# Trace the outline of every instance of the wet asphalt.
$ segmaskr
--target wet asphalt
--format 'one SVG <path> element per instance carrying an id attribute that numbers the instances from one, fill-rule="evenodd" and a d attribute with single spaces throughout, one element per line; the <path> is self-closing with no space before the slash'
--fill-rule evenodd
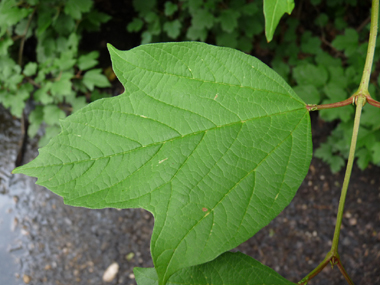
<path id="1" fill-rule="evenodd" d="M 20 174 L 12 175 L 21 137 L 21 129 L 20 122 L 14 119 L 0 106 L 0 214 L 0 285 L 38 284 L 136 284 L 132 269 L 137 266 L 144 267 L 153 266 L 150 255 L 149 247 L 151 231 L 153 227 L 153 216 L 148 212 L 141 209 L 118 210 L 114 209 L 93 210 L 82 208 L 76 208 L 64 205 L 61 198 L 48 190 L 35 184 L 36 179 Z M 103 282 L 102 278 L 106 269 L 115 261 L 119 266 L 118 272 L 112 282 Z M 32 140 L 28 145 L 24 160 L 29 161 L 37 155 L 37 140 Z"/>

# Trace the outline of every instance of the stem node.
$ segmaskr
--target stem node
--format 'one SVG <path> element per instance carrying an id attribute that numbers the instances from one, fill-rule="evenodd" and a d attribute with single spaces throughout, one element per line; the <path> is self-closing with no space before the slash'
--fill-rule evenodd
<path id="1" fill-rule="evenodd" d="M 298 283 L 300 285 L 304 285 L 320 272 L 330 262 L 332 267 L 336 264 L 349 285 L 353 285 L 353 282 L 342 265 L 338 252 L 338 246 L 345 201 L 352 169 L 354 158 L 362 109 L 366 102 L 376 107 L 380 108 L 380 102 L 372 99 L 369 93 L 368 88 L 372 67 L 378 27 L 379 0 L 372 0 L 371 22 L 369 42 L 368 47 L 366 60 L 361 82 L 357 91 L 349 98 L 343 101 L 331 104 L 317 105 L 307 104 L 306 108 L 310 111 L 340 107 L 351 104 L 356 106 L 354 125 L 350 149 L 341 195 L 338 208 L 337 218 L 331 250 L 327 254 L 324 260 L 311 272 Z"/>

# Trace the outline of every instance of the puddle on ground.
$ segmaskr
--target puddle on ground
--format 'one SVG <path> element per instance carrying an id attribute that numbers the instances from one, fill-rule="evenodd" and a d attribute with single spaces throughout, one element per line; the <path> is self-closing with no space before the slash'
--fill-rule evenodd
<path id="1" fill-rule="evenodd" d="M 130 209 L 119 211 L 115 209 L 94 210 L 67 206 L 63 204 L 62 198 L 46 189 L 35 184 L 36 179 L 20 174 L 10 174 L 14 167 L 21 136 L 20 122 L 14 119 L 0 106 L 0 284 L 13 285 L 28 284 L 32 285 L 51 284 L 57 285 L 64 284 L 105 284 L 102 280 L 102 276 L 109 265 L 115 262 L 119 264 L 119 272 L 113 281 L 107 284 L 114 284 L 132 285 L 136 284 L 132 269 L 136 267 L 149 267 L 153 266 L 150 255 L 150 238 L 153 225 L 153 216 L 142 209 Z M 25 154 L 24 163 L 33 159 L 37 154 L 36 140 L 32 140 L 27 146 Z M 126 259 L 132 254 L 133 259 Z"/>
<path id="2" fill-rule="evenodd" d="M 1 279 L 0 277 L 1 284 L 8 284 L 10 285 L 17 284 L 15 276 L 20 270 L 20 261 L 14 254 L 15 251 L 22 251 L 21 243 L 17 242 L 19 233 L 16 232 L 14 222 L 16 218 L 13 213 L 13 209 L 12 200 L 4 194 L 0 194 L 0 273 Z"/>
<path id="3" fill-rule="evenodd" d="M 11 172 L 14 167 L 14 163 L 16 159 L 17 155 L 19 140 L 21 136 L 20 124 L 17 120 L 13 120 L 11 116 L 0 105 L 0 194 L 0 278 L 1 284 L 13 285 L 14 284 L 20 284 L 16 277 L 21 268 L 21 263 L 20 258 L 25 252 L 22 246 L 22 236 L 21 231 L 18 225 L 19 217 L 17 217 L 16 208 L 18 197 L 10 195 L 9 187 L 12 180 Z"/>

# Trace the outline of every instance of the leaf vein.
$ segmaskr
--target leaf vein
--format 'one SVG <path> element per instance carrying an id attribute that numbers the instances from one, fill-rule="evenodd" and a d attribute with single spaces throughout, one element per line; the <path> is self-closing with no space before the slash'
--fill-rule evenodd
<path id="1" fill-rule="evenodd" d="M 163 142 L 156 142 L 140 147 L 139 147 L 126 151 L 109 155 L 102 157 L 96 157 L 88 159 L 78 161 L 64 162 L 59 158 L 57 157 L 58 159 L 62 161 L 62 163 L 60 164 L 53 164 L 37 166 L 27 167 L 23 167 L 23 169 L 34 169 L 41 168 L 50 167 L 54 166 L 67 165 L 95 160 L 107 158 L 119 155 L 123 155 L 130 152 L 146 147 L 148 147 L 160 144 L 182 138 L 192 135 L 195 135 L 206 131 L 210 131 L 214 129 L 224 127 L 231 126 L 235 124 L 244 123 L 246 122 L 273 116 L 281 115 L 306 109 L 302 107 L 302 108 L 290 110 L 290 111 L 281 112 L 273 114 L 256 117 L 243 121 L 238 121 L 223 125 L 210 128 L 187 134 L 183 136 L 181 136 L 175 137 Z"/>
<path id="2" fill-rule="evenodd" d="M 127 176 L 123 179 L 106 188 L 100 189 L 92 193 L 81 196 L 80 196 L 66 201 L 73 201 L 80 198 L 86 197 L 90 195 L 92 195 L 101 191 L 108 190 L 109 190 L 113 187 L 121 183 L 137 172 L 153 159 L 158 153 L 161 149 L 163 147 L 164 143 L 162 143 L 162 144 L 158 149 L 154 155 L 150 158 L 143 164 L 129 175 Z M 109 194 L 107 192 L 107 194 L 106 196 Z M 108 197 L 104 198 L 106 199 Z"/>
<path id="3" fill-rule="evenodd" d="M 217 82 L 199 79 L 197 78 L 192 78 L 175 74 L 173 74 L 165 72 L 152 70 L 139 66 L 136 65 L 128 61 L 124 58 L 117 54 L 120 58 L 121 59 L 131 65 L 139 69 L 154 73 L 158 73 L 161 74 L 180 78 L 197 81 L 207 83 L 219 84 L 232 87 L 246 88 L 249 89 L 256 91 L 261 91 L 275 94 L 283 96 L 288 97 L 299 102 L 301 102 L 289 94 L 277 92 L 269 90 L 260 89 L 251 87 L 252 86 L 244 86 L 233 84 L 226 83 L 222 82 Z M 306 103 L 302 102 L 303 106 Z M 115 68 L 117 69 L 117 67 L 113 67 Z M 118 70 L 121 71 L 119 68 Z M 124 72 L 120 72 L 123 73 L 124 75 Z M 128 78 L 123 77 L 126 79 Z"/>
<path id="4" fill-rule="evenodd" d="M 257 166 L 250 171 L 235 184 L 220 200 L 209 212 L 214 211 L 217 206 L 234 190 L 237 185 L 248 176 L 258 168 L 261 164 L 264 161 L 279 147 L 287 140 L 289 136 L 291 136 L 293 132 L 298 126 L 304 117 L 304 115 L 300 120 L 296 127 L 295 127 L 293 131 L 291 131 L 289 135 L 280 142 L 278 143 L 276 147 L 271 150 L 267 155 L 267 156 L 262 159 L 257 165 Z M 173 249 L 173 252 L 172 257 L 179 246 L 196 226 L 206 217 L 206 215 L 201 218 L 200 218 L 198 222 L 192 226 L 192 227 L 181 239 Z M 173 258 L 171 257 L 166 269 L 164 276 L 166 275 L 167 269 L 169 268 L 171 261 L 172 263 Z"/>

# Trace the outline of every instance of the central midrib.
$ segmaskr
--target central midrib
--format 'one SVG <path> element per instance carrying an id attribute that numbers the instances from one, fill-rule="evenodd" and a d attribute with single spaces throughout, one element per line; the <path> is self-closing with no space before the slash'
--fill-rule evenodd
<path id="1" fill-rule="evenodd" d="M 207 132 L 216 129 L 235 125 L 236 124 L 244 123 L 269 117 L 281 115 L 289 113 L 296 112 L 300 110 L 304 110 L 307 112 L 306 108 L 302 107 L 302 108 L 295 109 L 283 112 L 267 115 L 256 117 L 242 121 L 237 121 L 222 125 L 206 129 L 201 130 L 181 136 L 177 136 L 172 138 L 165 141 L 156 142 L 131 149 L 131 150 L 126 151 L 105 156 L 96 157 L 87 159 L 69 162 L 56 164 L 51 164 L 39 166 L 31 167 L 26 167 L 22 169 L 34 169 L 50 167 L 57 166 L 62 166 L 92 161 L 109 158 L 120 155 L 124 155 L 133 151 L 136 151 L 143 148 L 162 144 L 173 141 L 177 139 L 184 138 L 190 136 L 199 134 L 203 132 Z M 96 127 L 88 124 L 86 125 L 82 123 L 76 122 L 73 123 L 81 124 L 87 127 L 97 128 Z M 68 133 L 63 132 L 58 136 L 66 136 Z M 59 145 L 70 147 L 72 148 L 72 146 L 61 143 Z M 106 130 L 97 129 L 101 131 L 107 132 Z"/>

